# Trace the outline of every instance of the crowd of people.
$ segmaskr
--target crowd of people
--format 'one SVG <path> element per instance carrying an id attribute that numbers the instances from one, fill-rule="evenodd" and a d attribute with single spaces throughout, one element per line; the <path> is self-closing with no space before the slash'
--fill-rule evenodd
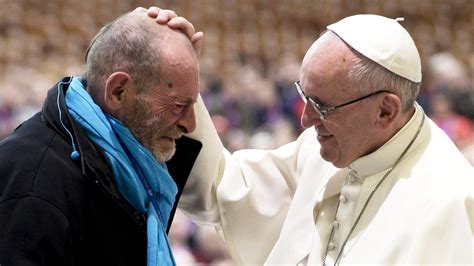
<path id="1" fill-rule="evenodd" d="M 282 58 L 281 63 L 266 71 L 262 71 L 262 66 L 244 54 L 229 66 L 233 74 L 223 79 L 214 73 L 203 72 L 201 76 L 201 94 L 210 112 L 223 141 L 230 150 L 236 150 L 244 148 L 272 148 L 291 141 L 302 129 L 298 122 L 304 105 L 294 88 L 293 82 L 298 79 L 299 63 L 297 58 L 289 56 Z M 473 164 L 474 126 L 474 90 L 472 86 L 472 78 L 467 67 L 450 52 L 433 54 L 426 63 L 423 83 L 418 101 L 429 115 L 443 128 Z M 25 118 L 38 110 L 45 95 L 44 89 L 51 79 L 32 69 L 16 66 L 9 69 L 2 82 L 0 104 L 0 139 L 8 134 Z M 33 85 L 23 78 L 31 77 L 36 81 Z M 70 71 L 80 71 L 79 66 L 72 66 Z"/>
<path id="2" fill-rule="evenodd" d="M 200 87 L 202 96 L 225 147 L 232 151 L 246 148 L 271 149 L 294 140 L 303 129 L 298 121 L 303 111 L 304 105 L 294 87 L 294 81 L 298 80 L 301 61 L 301 53 L 285 53 L 268 64 L 254 51 L 249 53 L 243 52 L 233 54 L 226 59 L 225 74 L 216 71 L 216 64 L 212 56 L 214 52 L 204 50 L 204 54 L 200 61 L 201 67 Z M 85 19 L 81 27 L 72 38 L 67 49 L 61 46 L 69 55 L 53 52 L 60 41 L 53 41 L 48 45 L 36 47 L 33 40 L 42 41 L 40 36 L 24 30 L 32 25 L 18 26 L 17 22 L 9 22 L 13 27 L 2 30 L 0 37 L 17 35 L 19 39 L 9 43 L 8 47 L 0 41 L 4 52 L 0 67 L 0 140 L 12 132 L 19 123 L 39 110 L 46 94 L 46 90 L 58 76 L 48 70 L 48 65 L 41 62 L 42 58 L 31 56 L 37 53 L 51 55 L 65 63 L 61 70 L 66 74 L 81 74 L 83 70 L 80 62 L 84 47 L 78 42 L 74 45 L 75 39 L 84 37 L 87 41 L 86 26 L 94 23 Z M 474 166 L 474 89 L 472 79 L 472 70 L 458 54 L 445 49 L 433 50 L 420 48 L 425 52 L 424 65 L 423 82 L 418 101 L 427 113 L 448 135 Z M 177 212 L 170 233 L 170 241 L 177 263 L 190 263 L 221 264 L 231 263 L 223 243 L 214 230 L 200 229 L 181 213 Z M 25 62 L 14 48 L 24 42 L 30 45 L 23 50 L 29 52 L 31 57 Z M 211 44 L 220 40 L 213 32 L 204 31 Z M 8 12 L 24 12 L 19 5 Z M 54 34 L 45 29 L 46 34 L 53 34 L 50 40 L 55 40 Z M 464 31 L 457 35 L 462 41 Z M 427 41 L 425 35 L 418 38 Z M 422 25 L 416 28 L 421 32 Z M 124 8 L 132 9 L 125 4 Z M 317 36 L 306 36 L 313 39 Z"/>

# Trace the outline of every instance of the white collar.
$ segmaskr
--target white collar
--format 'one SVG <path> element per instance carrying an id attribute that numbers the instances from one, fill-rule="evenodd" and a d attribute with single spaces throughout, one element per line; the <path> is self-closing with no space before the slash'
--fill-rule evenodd
<path id="1" fill-rule="evenodd" d="M 369 176 L 380 172 L 392 166 L 404 150 L 415 135 L 422 121 L 424 114 L 422 107 L 415 103 L 415 112 L 409 121 L 388 141 L 377 150 L 365 156 L 359 158 L 350 164 L 349 168 L 354 171 L 357 176 L 362 177 Z M 422 142 L 424 138 L 423 129 L 422 130 L 410 149 L 412 150 Z M 423 128 L 426 128 L 428 123 L 424 122 Z"/>

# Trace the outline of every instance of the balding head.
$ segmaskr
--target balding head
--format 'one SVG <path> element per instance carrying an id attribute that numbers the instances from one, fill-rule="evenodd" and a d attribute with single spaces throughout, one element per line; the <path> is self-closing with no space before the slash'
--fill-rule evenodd
<path id="1" fill-rule="evenodd" d="M 94 38 L 86 53 L 86 72 L 85 77 L 88 83 L 88 89 L 95 100 L 100 100 L 96 96 L 101 92 L 104 87 L 104 83 L 108 76 L 117 71 L 122 71 L 130 74 L 137 89 L 145 91 L 162 80 L 162 62 L 167 57 L 172 57 L 182 53 L 180 56 L 186 56 L 195 60 L 194 52 L 190 41 L 181 31 L 172 29 L 166 26 L 157 24 L 154 19 L 148 17 L 145 10 L 139 9 L 125 14 L 103 27 Z"/>
<path id="2" fill-rule="evenodd" d="M 169 161 L 175 150 L 175 140 L 185 133 L 192 132 L 196 126 L 193 105 L 197 99 L 199 91 L 199 66 L 191 42 L 183 32 L 158 24 L 141 9 L 137 9 L 120 17 L 105 27 L 97 34 L 88 50 L 86 57 L 88 90 L 96 104 L 100 106 L 103 112 L 121 121 L 141 144 L 155 155 L 156 159 L 161 162 Z"/>

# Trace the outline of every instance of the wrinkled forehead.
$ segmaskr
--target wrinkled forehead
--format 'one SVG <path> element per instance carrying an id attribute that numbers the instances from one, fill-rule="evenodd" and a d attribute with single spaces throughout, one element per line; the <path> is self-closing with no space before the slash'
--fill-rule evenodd
<path id="1" fill-rule="evenodd" d="M 177 29 L 173 29 L 166 25 L 159 24 L 152 18 L 148 17 L 146 10 L 141 8 L 137 8 L 137 9 L 127 14 L 124 19 L 128 20 L 132 23 L 134 23 L 146 29 L 156 40 L 155 44 L 156 44 L 165 48 L 169 46 L 182 45 L 188 49 L 185 50 L 193 52 L 193 48 L 190 40 L 182 31 Z M 179 50 L 181 46 L 175 48 Z"/>
<path id="2" fill-rule="evenodd" d="M 198 96 L 199 82 L 199 67 L 197 59 L 191 47 L 187 47 L 186 42 L 176 42 L 172 41 L 173 45 L 169 45 L 161 50 L 161 70 L 163 77 L 162 79 L 163 85 L 169 95 L 173 95 L 182 98 L 191 99 L 195 100 Z"/>
<path id="3" fill-rule="evenodd" d="M 197 58 L 191 45 L 187 37 L 182 34 L 170 34 L 165 36 L 162 47 L 160 50 L 161 56 L 160 55 L 161 60 L 162 68 L 165 73 L 172 76 L 177 75 L 182 76 L 182 78 L 194 78 L 198 75 L 199 69 Z"/>

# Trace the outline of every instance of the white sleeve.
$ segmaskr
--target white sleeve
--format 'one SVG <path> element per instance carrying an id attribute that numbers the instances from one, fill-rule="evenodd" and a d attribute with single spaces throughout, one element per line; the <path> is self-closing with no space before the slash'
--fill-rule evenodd
<path id="1" fill-rule="evenodd" d="M 204 143 L 202 149 L 194 165 L 178 206 L 197 223 L 217 226 L 218 230 L 222 230 L 226 243 L 234 259 L 245 261 L 259 262 L 267 256 L 277 239 L 295 191 L 298 179 L 310 150 L 314 150 L 316 140 L 314 130 L 307 130 L 295 141 L 274 150 L 242 150 L 231 155 L 223 146 L 201 99 L 195 106 L 197 129 L 188 136 Z"/>

